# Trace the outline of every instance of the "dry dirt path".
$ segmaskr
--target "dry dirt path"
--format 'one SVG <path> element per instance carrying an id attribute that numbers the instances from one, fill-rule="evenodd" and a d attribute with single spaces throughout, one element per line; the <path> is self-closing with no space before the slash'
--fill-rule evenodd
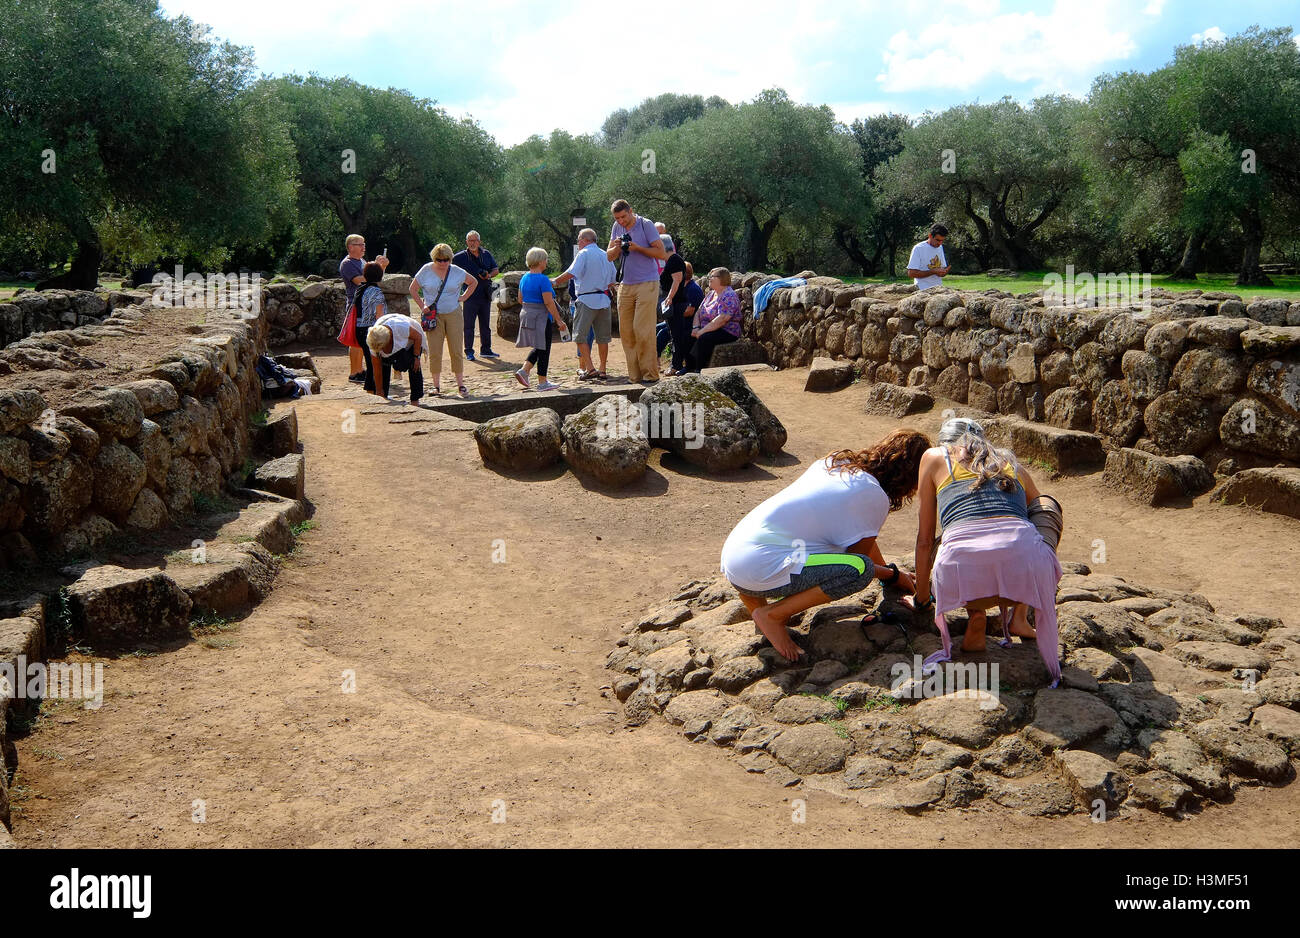
<path id="1" fill-rule="evenodd" d="M 483 468 L 470 435 L 360 415 L 356 434 L 341 433 L 342 409 L 365 403 L 327 395 L 297 403 L 315 525 L 285 565 L 272 596 L 213 648 L 196 642 L 170 654 L 107 661 L 105 706 L 94 712 L 61 707 L 20 745 L 15 837 L 22 846 L 831 846 L 1292 846 L 1300 821 L 1300 787 L 1243 790 L 1235 801 L 1183 822 L 1147 815 L 1097 825 L 1084 818 L 1030 819 L 990 803 L 921 817 L 862 807 L 822 793 L 790 790 L 743 771 L 709 744 L 691 744 L 661 721 L 625 731 L 602 664 L 625 622 L 696 576 L 715 571 L 720 541 L 746 511 L 833 447 L 867 445 L 895 422 L 862 415 L 863 387 L 817 396 L 805 394 L 797 372 L 750 374 L 751 384 L 791 430 L 786 457 L 718 481 L 657 452 L 644 482 L 614 495 L 588 489 L 566 471 L 523 482 Z M 1043 485 L 1066 505 L 1062 559 L 1089 560 L 1097 537 L 1106 541 L 1107 563 L 1096 568 L 1151 585 L 1200 591 L 1225 610 L 1278 615 L 1295 624 L 1300 522 L 1199 501 L 1193 509 L 1148 510 L 1098 487 L 1096 475 Z M 911 506 L 893 517 L 880 538 L 887 557 L 910 552 L 917 518 Z M 330 351 L 317 356 L 328 389 L 345 387 L 346 359 Z M 468 365 L 472 388 L 499 382 L 486 365 Z M 932 434 L 940 422 L 938 410 L 911 422 Z M 806 823 L 792 823 L 791 799 L 806 799 Z M 355 694 L 341 690 L 347 669 L 356 670 Z M 195 799 L 203 801 L 205 823 L 193 821 Z M 502 541 L 506 562 L 493 563 L 494 543 Z"/>

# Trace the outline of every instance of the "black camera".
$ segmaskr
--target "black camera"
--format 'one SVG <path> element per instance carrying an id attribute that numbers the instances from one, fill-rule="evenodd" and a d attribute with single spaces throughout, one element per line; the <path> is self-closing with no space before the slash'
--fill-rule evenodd
<path id="1" fill-rule="evenodd" d="M 627 256 L 630 252 L 630 246 L 632 242 L 632 237 L 630 233 L 625 233 L 621 238 L 621 252 L 623 256 Z"/>

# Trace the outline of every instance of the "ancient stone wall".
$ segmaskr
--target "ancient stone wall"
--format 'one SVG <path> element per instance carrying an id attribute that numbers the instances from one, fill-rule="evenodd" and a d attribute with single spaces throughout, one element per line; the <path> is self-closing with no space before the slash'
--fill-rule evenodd
<path id="1" fill-rule="evenodd" d="M 135 305 L 116 308 L 101 323 L 28 336 L 0 351 L 0 546 L 1 566 L 50 554 L 84 551 L 121 529 L 152 530 L 189 511 L 196 495 L 216 496 L 249 457 L 250 416 L 264 406 L 254 363 L 267 338 L 265 316 L 240 310 L 149 310 Z M 122 361 L 123 348 L 158 348 L 134 365 Z"/>
<path id="2" fill-rule="evenodd" d="M 1283 463 L 1300 465 L 1300 304 L 1275 299 L 1247 301 L 1228 293 L 1153 293 L 1146 305 L 1089 308 L 1054 306 L 1039 293 L 1016 296 L 996 291 L 916 291 L 910 286 L 867 287 L 815 276 L 803 287 L 778 290 L 758 320 L 752 315 L 753 291 L 770 277 L 737 271 L 732 278 L 745 307 L 745 336 L 762 345 L 772 363 L 782 367 L 806 366 L 817 356 L 851 361 L 865 381 L 928 388 L 933 394 L 989 413 L 1016 415 L 1062 428 L 1096 431 L 1113 447 L 1134 447 L 1164 456 L 1194 455 L 1218 472 Z"/>

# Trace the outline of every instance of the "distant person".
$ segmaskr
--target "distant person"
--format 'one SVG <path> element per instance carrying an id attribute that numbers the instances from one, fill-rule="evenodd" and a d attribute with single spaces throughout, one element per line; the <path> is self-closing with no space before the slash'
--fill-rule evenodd
<path id="1" fill-rule="evenodd" d="M 466 270 L 477 283 L 478 288 L 463 299 L 465 348 L 465 358 L 470 361 L 476 361 L 473 347 L 476 321 L 478 325 L 481 356 L 488 359 L 497 359 L 501 357 L 491 349 L 490 313 L 491 305 L 491 281 L 500 272 L 492 253 L 481 246 L 481 237 L 477 231 L 469 231 L 466 236 L 466 249 L 455 254 L 452 263 Z"/>
<path id="2" fill-rule="evenodd" d="M 684 374 L 687 366 L 686 353 L 693 342 L 690 334 L 695 313 L 703 299 L 703 293 L 691 278 L 684 260 L 677 251 L 672 239 L 665 234 L 661 239 L 668 254 L 660 280 L 661 291 L 664 297 L 661 307 L 673 346 L 673 356 L 669 376 Z M 699 295 L 692 303 L 692 286 Z"/>
<path id="3" fill-rule="evenodd" d="M 385 296 L 379 285 L 383 276 L 383 267 L 374 261 L 365 264 L 363 273 L 364 281 L 357 289 L 357 314 L 354 330 L 358 350 L 363 352 L 364 366 L 364 376 L 363 389 L 371 394 L 376 392 L 375 375 L 372 356 L 366 352 L 368 331 L 378 319 L 386 315 L 388 311 L 385 300 Z"/>
<path id="4" fill-rule="evenodd" d="M 345 240 L 346 256 L 339 263 L 339 273 L 344 285 L 346 295 L 345 312 L 352 306 L 357 288 L 364 280 L 364 266 L 365 238 L 359 234 L 349 234 Z M 367 358 L 362 349 L 349 346 L 350 381 L 363 383 L 365 378 L 365 368 Z M 379 263 L 382 271 L 388 266 L 388 257 L 381 255 L 377 255 L 374 262 Z"/>
<path id="5" fill-rule="evenodd" d="M 583 380 L 606 380 L 608 350 L 612 335 L 612 315 L 609 291 L 616 283 L 618 270 L 598 246 L 596 232 L 590 228 L 584 228 L 578 234 L 578 250 L 570 267 L 552 282 L 557 291 L 570 280 L 574 281 L 574 318 L 572 329 L 578 349 L 579 363 L 578 379 Z M 593 365 L 591 354 L 593 340 L 598 350 L 600 365 L 598 371 Z"/>
<path id="6" fill-rule="evenodd" d="M 520 278 L 519 294 L 522 305 L 516 347 L 531 349 L 524 366 L 517 371 L 515 377 L 526 390 L 531 390 L 531 370 L 536 365 L 539 378 L 538 391 L 556 390 L 560 386 L 548 380 L 550 353 L 557 325 L 562 335 L 567 337 L 567 330 L 563 324 L 556 301 L 556 294 L 550 278 L 545 275 L 549 254 L 541 247 L 533 247 L 525 254 L 529 273 Z"/>
<path id="7" fill-rule="evenodd" d="M 446 344 L 461 398 L 469 395 L 464 379 L 464 362 L 461 349 L 464 328 L 461 304 L 479 289 L 480 278 L 473 277 L 464 269 L 452 263 L 453 253 L 449 245 L 440 242 L 430 252 L 431 261 L 420 268 L 411 281 L 409 293 L 420 307 L 427 340 L 427 350 L 435 394 L 440 394 L 440 384 L 443 344 Z"/>
<path id="8" fill-rule="evenodd" d="M 730 285 L 731 279 L 730 271 L 723 266 L 710 271 L 708 279 L 710 292 L 702 302 L 695 316 L 695 327 L 689 332 L 694 344 L 686 354 L 687 371 L 698 373 L 705 367 L 709 367 L 714 349 L 719 345 L 736 341 L 741 335 L 741 303 L 738 295 Z"/>
<path id="9" fill-rule="evenodd" d="M 655 350 L 657 315 L 659 299 L 658 262 L 668 258 L 652 221 L 634 214 L 627 201 L 619 198 L 611 206 L 614 221 L 606 253 L 609 260 L 616 262 L 622 257 L 623 266 L 618 295 L 618 310 L 621 342 L 625 353 L 630 381 L 652 384 L 659 379 L 658 358 Z"/>
<path id="10" fill-rule="evenodd" d="M 923 433 L 905 428 L 895 430 L 866 451 L 839 450 L 815 462 L 792 483 L 751 510 L 728 535 L 721 552 L 721 568 L 765 637 L 782 656 L 794 662 L 802 653 L 786 626 L 793 614 L 861 592 L 876 578 L 907 591 L 916 588 L 912 576 L 885 562 L 876 540 L 889 514 L 902 508 L 916 494 L 918 467 L 931 442 Z"/>
<path id="11" fill-rule="evenodd" d="M 942 286 L 942 278 L 948 275 L 951 268 L 947 264 L 943 246 L 949 231 L 943 224 L 935 223 L 930 229 L 927 239 L 915 245 L 909 258 L 907 274 L 912 277 L 918 290 L 925 290 L 936 287 Z"/>
<path id="12" fill-rule="evenodd" d="M 380 317 L 369 329 L 366 342 L 373 360 L 372 366 L 376 380 L 376 394 L 388 399 L 390 371 L 409 372 L 410 398 L 412 404 L 417 404 L 423 396 L 423 378 L 421 370 L 421 354 L 424 334 L 419 321 L 405 314 L 391 313 Z"/>
<path id="13" fill-rule="evenodd" d="M 654 227 L 661 237 L 667 234 L 667 227 L 665 223 L 661 222 L 655 222 Z M 658 268 L 661 278 L 664 269 L 665 263 L 664 261 L 658 261 Z M 662 303 L 663 292 L 661 287 L 660 295 L 661 303 Z"/>

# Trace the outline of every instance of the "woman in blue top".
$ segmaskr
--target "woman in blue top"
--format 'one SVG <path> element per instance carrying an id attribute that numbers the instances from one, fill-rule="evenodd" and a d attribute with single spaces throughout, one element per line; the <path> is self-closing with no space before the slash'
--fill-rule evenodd
<path id="1" fill-rule="evenodd" d="M 530 272 L 520 279 L 519 292 L 522 305 L 516 348 L 532 348 L 524 366 L 514 374 L 525 390 L 530 390 L 531 369 L 536 364 L 540 381 L 536 389 L 543 391 L 556 389 L 560 386 L 548 380 L 549 357 L 555 328 L 557 324 L 563 340 L 568 340 L 567 328 L 560 317 L 551 280 L 544 272 L 548 263 L 548 253 L 540 247 L 533 247 L 526 253 L 526 262 Z"/>
<path id="2" fill-rule="evenodd" d="M 439 394 L 443 343 L 447 346 L 460 395 L 464 397 L 469 393 L 463 378 L 464 362 L 462 347 L 464 326 L 461 303 L 474 294 L 479 282 L 478 278 L 470 277 L 467 271 L 452 263 L 454 254 L 449 244 L 439 243 L 430 252 L 431 262 L 425 265 L 414 275 L 409 290 L 411 296 L 420 307 L 421 317 L 437 310 L 437 321 L 434 328 L 425 330 L 426 345 L 434 394 Z M 462 295 L 461 287 L 468 287 Z"/>

